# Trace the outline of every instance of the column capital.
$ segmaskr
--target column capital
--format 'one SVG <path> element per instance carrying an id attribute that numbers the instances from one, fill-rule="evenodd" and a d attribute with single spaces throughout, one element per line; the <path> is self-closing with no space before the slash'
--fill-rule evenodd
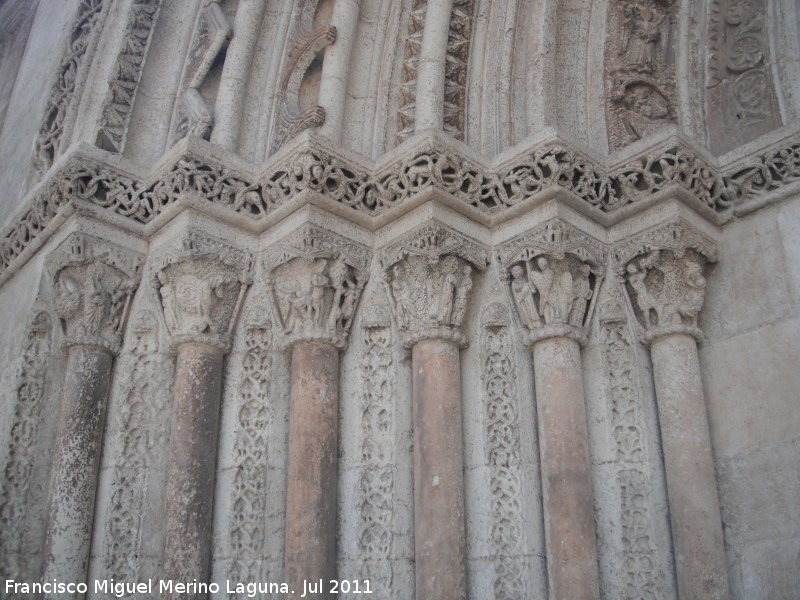
<path id="1" fill-rule="evenodd" d="M 500 245 L 495 256 L 501 267 L 501 277 L 505 282 L 522 329 L 521 340 L 527 347 L 547 338 L 566 337 L 585 343 L 597 293 L 605 271 L 607 251 L 602 243 L 571 224 L 559 219 L 553 219 Z"/>
<path id="2" fill-rule="evenodd" d="M 367 247 L 317 225 L 306 224 L 284 238 L 271 248 L 263 264 L 273 309 L 273 314 L 283 332 L 282 343 L 287 347 L 302 341 L 317 341 L 329 343 L 340 349 L 345 347 L 357 306 L 363 289 L 368 279 L 368 267 L 372 255 Z"/>
<path id="3" fill-rule="evenodd" d="M 466 346 L 467 341 L 460 329 L 466 312 L 469 293 L 473 285 L 472 277 L 475 270 L 484 271 L 487 265 L 487 252 L 480 244 L 456 231 L 437 222 L 431 222 L 416 228 L 382 250 L 380 258 L 386 289 L 404 346 L 410 348 L 419 341 L 426 339 L 439 339 L 451 341 L 462 347 Z"/>
<path id="4" fill-rule="evenodd" d="M 135 251 L 83 233 L 72 233 L 46 260 L 46 269 L 53 291 L 53 299 L 55 311 L 59 318 L 65 338 L 65 344 L 69 346 L 80 345 L 100 347 L 114 354 L 119 352 L 128 311 L 131 299 L 140 282 L 143 256 Z"/>
<path id="5" fill-rule="evenodd" d="M 226 352 L 230 349 L 233 329 L 247 289 L 252 282 L 251 274 L 253 259 L 251 254 L 192 230 L 180 250 L 166 253 L 155 270 L 154 283 L 161 299 L 161 306 L 173 349 L 184 343 L 200 343 L 212 346 Z"/>
<path id="6" fill-rule="evenodd" d="M 676 218 L 640 233 L 616 245 L 614 249 L 614 267 L 623 284 L 629 305 L 639 326 L 640 338 L 648 344 L 664 336 L 676 334 L 688 335 L 701 342 L 704 336 L 698 326 L 697 320 L 704 301 L 709 265 L 718 260 L 718 245 L 714 240 L 683 218 Z"/>

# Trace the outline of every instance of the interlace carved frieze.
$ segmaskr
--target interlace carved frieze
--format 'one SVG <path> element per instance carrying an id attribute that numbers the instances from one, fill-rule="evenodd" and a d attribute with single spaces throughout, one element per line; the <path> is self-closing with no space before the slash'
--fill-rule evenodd
<path id="1" fill-rule="evenodd" d="M 391 560 L 394 537 L 392 527 L 395 498 L 395 422 L 394 410 L 395 384 L 393 338 L 389 309 L 384 300 L 380 302 L 373 297 L 362 320 L 363 342 L 360 365 L 363 384 L 361 407 L 362 414 L 361 467 L 358 486 L 360 512 L 358 534 L 359 558 L 362 564 L 359 577 L 371 580 L 378 598 L 392 598 L 393 569 Z"/>
<path id="2" fill-rule="evenodd" d="M 162 172 L 140 179 L 98 159 L 75 154 L 32 195 L 28 207 L 5 229 L 0 240 L 0 270 L 5 271 L 31 246 L 42 242 L 40 238 L 61 211 L 74 202 L 85 202 L 144 225 L 183 198 L 195 198 L 257 221 L 306 192 L 314 192 L 362 214 L 378 215 L 426 190 L 441 190 L 488 215 L 499 214 L 541 193 L 554 190 L 566 190 L 590 206 L 609 214 L 674 186 L 689 192 L 699 203 L 716 211 L 724 220 L 733 216 L 733 209 L 800 180 L 800 143 L 790 143 L 767 151 L 747 161 L 738 162 L 724 173 L 678 142 L 647 152 L 612 171 L 561 144 L 543 146 L 510 162 L 502 169 L 491 169 L 430 143 L 405 158 L 374 171 L 322 148 L 306 146 L 273 164 L 260 176 L 230 168 L 191 151 Z"/>
<path id="3" fill-rule="evenodd" d="M 56 80 L 50 92 L 41 126 L 34 145 L 33 168 L 36 173 L 41 174 L 47 171 L 62 151 L 62 139 L 74 118 L 75 105 L 78 98 L 76 91 L 85 77 L 88 68 L 87 53 L 91 60 L 91 50 L 95 45 L 103 24 L 104 6 L 111 4 L 106 0 L 81 0 L 59 68 Z"/>
<path id="4" fill-rule="evenodd" d="M 274 409 L 270 393 L 270 383 L 272 379 L 272 322 L 260 311 L 253 311 L 257 315 L 251 317 L 245 328 L 245 345 L 237 389 L 236 430 L 233 461 L 235 470 L 231 492 L 228 534 L 231 552 L 231 561 L 228 570 L 229 578 L 236 581 L 257 581 L 263 577 L 262 566 L 265 551 L 266 527 L 264 516 L 267 509 L 267 480 L 269 439 Z"/>
<path id="5" fill-rule="evenodd" d="M 6 579 L 20 579 L 34 574 L 29 572 L 28 560 L 21 547 L 26 536 L 28 501 L 28 495 L 33 474 L 35 454 L 39 438 L 40 416 L 46 389 L 46 377 L 52 346 L 53 323 L 51 315 L 40 306 L 35 306 L 26 329 L 21 361 L 14 390 L 15 401 L 8 456 L 4 471 L 4 484 L 0 493 L 0 574 Z"/>
<path id="6" fill-rule="evenodd" d="M 649 467 L 650 463 L 642 405 L 642 392 L 636 377 L 637 369 L 633 338 L 628 323 L 629 312 L 624 299 L 620 280 L 608 281 L 609 293 L 599 309 L 600 330 L 612 433 L 615 444 L 615 460 L 617 467 L 616 483 L 620 498 L 620 530 L 622 558 L 618 563 L 622 599 L 629 600 L 663 597 L 665 575 L 659 566 L 651 523 L 651 507 L 653 500 L 653 488 Z"/>
<path id="7" fill-rule="evenodd" d="M 696 321 L 704 303 L 709 264 L 717 261 L 718 245 L 706 235 L 682 220 L 677 220 L 647 231 L 620 245 L 614 250 L 616 271 L 624 278 L 625 289 L 640 326 L 643 339 L 648 342 L 671 333 L 686 333 L 700 340 L 703 336 Z"/>
<path id="8" fill-rule="evenodd" d="M 281 241 L 271 251 L 265 265 L 274 317 L 283 333 L 283 341 L 287 346 L 297 341 L 324 341 L 341 348 L 345 346 L 362 291 L 368 279 L 367 267 L 372 254 L 367 248 L 325 229 L 312 225 L 306 225 Z"/>
<path id="9" fill-rule="evenodd" d="M 532 231 L 518 236 L 500 246 L 497 255 L 522 331 L 522 342 L 527 346 L 545 338 L 567 336 L 585 341 L 595 302 L 596 294 L 603 277 L 607 252 L 601 243 L 567 223 L 557 220 L 552 220 Z"/>
<path id="10" fill-rule="evenodd" d="M 482 392 L 486 423 L 485 432 L 489 466 L 491 470 L 490 487 L 492 506 L 492 523 L 491 538 L 495 549 L 494 564 L 494 597 L 501 600 L 511 600 L 525 597 L 525 541 L 522 508 L 522 485 L 519 410 L 519 397 L 517 387 L 517 368 L 515 360 L 511 320 L 507 305 L 495 302 L 484 308 L 481 317 L 480 353 Z"/>
<path id="11" fill-rule="evenodd" d="M 450 340 L 461 345 L 466 345 L 466 339 L 462 333 L 461 328 L 467 309 L 475 271 L 484 271 L 487 263 L 487 252 L 474 241 L 439 223 L 432 223 L 420 227 L 383 249 L 380 260 L 384 271 L 384 284 L 402 341 L 409 349 L 418 341 L 432 338 Z"/>
<path id="12" fill-rule="evenodd" d="M 160 296 L 164 319 L 174 346 L 187 342 L 200 342 L 219 347 L 226 351 L 230 348 L 232 332 L 246 292 L 252 281 L 251 274 L 253 259 L 251 254 L 192 231 L 181 251 L 169 254 L 163 258 L 161 267 L 156 269 L 155 286 Z"/>
<path id="13" fill-rule="evenodd" d="M 130 373 L 130 378 L 120 378 L 119 388 L 113 393 L 120 396 L 115 426 L 120 436 L 117 466 L 113 467 L 108 518 L 105 529 L 105 567 L 108 576 L 120 581 L 140 581 L 143 526 L 147 504 L 148 481 L 159 458 L 159 454 L 169 434 L 168 409 L 170 405 L 171 378 L 167 370 L 170 364 L 158 350 L 158 320 L 150 310 L 140 310 L 133 318 L 130 330 L 132 336 L 125 344 L 130 348 L 120 356 L 120 372 Z"/>
<path id="14" fill-rule="evenodd" d="M 48 257 L 47 266 L 53 290 L 53 302 L 68 344 L 99 346 L 113 353 L 119 352 L 128 311 L 132 297 L 140 281 L 143 258 L 140 254 L 93 237 L 81 234 L 73 234 Z"/>
<path id="15" fill-rule="evenodd" d="M 121 153 L 124 147 L 131 113 L 153 31 L 161 8 L 162 0 L 134 0 L 130 10 L 121 49 L 109 84 L 109 92 L 104 105 L 100 121 L 100 132 L 106 149 Z"/>

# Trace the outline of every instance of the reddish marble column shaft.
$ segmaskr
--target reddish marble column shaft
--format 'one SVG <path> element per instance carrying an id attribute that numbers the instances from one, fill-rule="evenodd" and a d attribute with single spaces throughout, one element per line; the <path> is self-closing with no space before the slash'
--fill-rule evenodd
<path id="1" fill-rule="evenodd" d="M 729 590 L 721 520 L 707 415 L 700 373 L 696 343 L 693 337 L 683 334 L 672 334 L 657 339 L 650 345 L 665 464 L 679 597 L 689 599 L 719 600 L 729 598 Z"/>
<path id="2" fill-rule="evenodd" d="M 551 600 L 587 600 L 599 598 L 599 582 L 591 478 L 588 451 L 588 438 L 582 374 L 582 366 L 579 343 L 570 337 L 548 338 L 534 344 L 533 353 L 542 478 L 548 573 Z"/>
<path id="3" fill-rule="evenodd" d="M 183 582 L 208 582 L 216 463 L 219 411 L 221 392 L 223 357 L 223 349 L 203 343 L 187 342 L 178 346 L 175 376 L 166 505 L 166 536 L 162 567 L 162 578 Z M 165 594 L 165 598 L 202 599 L 206 594 Z"/>
<path id="4" fill-rule="evenodd" d="M 112 371 L 113 357 L 108 350 L 95 346 L 72 345 L 69 349 L 61 405 L 61 412 L 51 477 L 49 518 L 46 542 L 43 581 L 86 582 L 100 456 L 105 420 L 105 413 Z M 83 594 L 45 594 L 44 598 L 61 600 L 82 598 Z"/>
<path id="5" fill-rule="evenodd" d="M 303 581 L 307 580 L 316 585 L 321 578 L 326 592 L 329 580 L 336 578 L 337 470 L 339 360 L 338 349 L 328 342 L 298 342 L 292 346 L 291 388 L 285 554 L 285 580 L 294 592 L 290 597 L 299 597 L 303 592 Z M 314 597 L 327 598 L 328 594 L 324 593 Z"/>
<path id="6" fill-rule="evenodd" d="M 433 339 L 416 342 L 412 351 L 413 385 L 415 534 L 416 599 L 461 600 L 466 598 L 465 544 L 462 409 L 459 348 L 451 342 Z"/>

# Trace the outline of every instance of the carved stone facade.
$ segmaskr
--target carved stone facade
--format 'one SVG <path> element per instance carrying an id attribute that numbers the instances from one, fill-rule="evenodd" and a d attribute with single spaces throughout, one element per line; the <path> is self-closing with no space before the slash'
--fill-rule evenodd
<path id="1" fill-rule="evenodd" d="M 741 600 L 794 597 L 800 585 L 800 517 L 798 513 L 800 310 L 800 58 L 800 11 L 795 0 L 545 0 L 181 0 L 2 0 L 0 12 L 0 572 L 17 583 L 73 581 L 89 585 L 69 598 L 93 600 L 118 595 L 93 583 L 180 580 L 221 587 L 186 591 L 195 598 L 270 596 L 302 594 L 302 581 L 341 579 L 340 594 L 370 591 L 379 598 L 712 598 Z M 2 598 L 58 597 L 60 592 L 13 587 Z M 154 590 L 148 597 L 180 597 L 184 591 Z"/>

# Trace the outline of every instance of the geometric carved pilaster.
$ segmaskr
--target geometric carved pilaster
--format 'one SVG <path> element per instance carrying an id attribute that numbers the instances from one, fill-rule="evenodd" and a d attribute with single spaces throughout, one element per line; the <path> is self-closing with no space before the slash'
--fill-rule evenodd
<path id="1" fill-rule="evenodd" d="M 185 242 L 183 251 L 167 256 L 156 273 L 155 285 L 160 295 L 164 319 L 170 334 L 173 349 L 184 342 L 204 343 L 222 349 L 226 354 L 230 347 L 232 332 L 246 292 L 251 283 L 252 255 L 217 241 L 193 233 Z"/>
<path id="2" fill-rule="evenodd" d="M 708 264 L 718 261 L 718 246 L 713 240 L 682 219 L 678 219 L 644 232 L 618 245 L 614 250 L 616 270 L 625 282 L 625 289 L 632 309 L 636 317 L 642 338 L 648 344 L 659 337 L 673 333 L 686 333 L 701 342 L 703 336 L 697 325 L 697 319 L 704 302 Z"/>
<path id="3" fill-rule="evenodd" d="M 279 242 L 270 252 L 265 264 L 274 316 L 283 332 L 282 342 L 287 348 L 297 341 L 317 341 L 329 343 L 340 349 L 345 347 L 360 296 L 368 278 L 367 269 L 371 255 L 367 248 L 332 232 L 313 225 L 306 225 Z"/>
<path id="4" fill-rule="evenodd" d="M 472 278 L 474 270 L 484 271 L 487 264 L 487 252 L 475 242 L 438 222 L 420 227 L 401 240 L 393 243 L 381 252 L 381 264 L 384 271 L 384 281 L 403 344 L 407 349 L 423 339 L 438 339 L 452 341 L 463 347 L 468 344 L 460 329 L 466 312 L 468 297 L 473 285 Z"/>
<path id="5" fill-rule="evenodd" d="M 497 256 L 502 268 L 502 278 L 508 281 L 510 295 L 523 331 L 520 341 L 527 346 L 551 337 L 570 337 L 584 343 L 594 307 L 596 294 L 603 276 L 606 252 L 602 244 L 566 222 L 554 219 L 540 227 L 510 240 L 499 247 Z"/>
<path id="6" fill-rule="evenodd" d="M 131 299 L 140 281 L 142 256 L 130 250 L 93 237 L 81 234 L 73 234 L 60 245 L 47 260 L 47 268 L 54 291 L 54 305 L 62 326 L 67 345 L 99 346 L 115 355 L 120 349 L 124 327 Z"/>

